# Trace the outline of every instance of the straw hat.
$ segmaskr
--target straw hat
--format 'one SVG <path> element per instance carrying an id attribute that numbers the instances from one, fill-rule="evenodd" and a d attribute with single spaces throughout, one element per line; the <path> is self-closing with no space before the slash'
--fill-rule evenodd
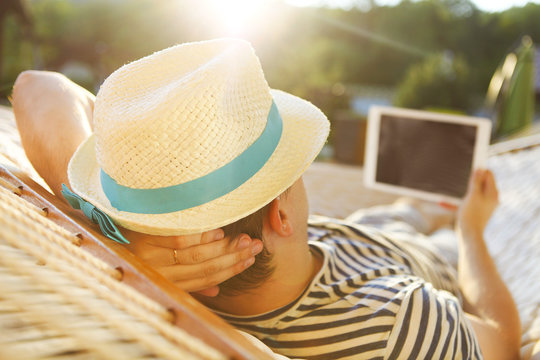
<path id="1" fill-rule="evenodd" d="M 256 211 L 278 196 L 296 181 L 319 153 L 329 133 L 329 123 L 323 113 L 311 103 L 284 92 L 270 89 L 265 79 L 258 59 L 249 43 L 239 39 L 220 39 L 174 46 L 121 67 L 107 78 L 99 90 L 94 107 L 94 134 L 82 144 L 71 159 L 68 170 L 69 181 L 74 191 L 108 215 L 118 224 L 131 230 L 154 235 L 178 235 L 200 232 L 227 225 Z"/>

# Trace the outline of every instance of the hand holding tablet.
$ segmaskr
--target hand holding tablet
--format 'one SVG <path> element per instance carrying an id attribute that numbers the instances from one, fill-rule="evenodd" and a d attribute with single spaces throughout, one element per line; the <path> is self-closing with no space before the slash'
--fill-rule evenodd
<path id="1" fill-rule="evenodd" d="M 459 204 L 466 193 L 469 177 L 474 169 L 485 167 L 491 131 L 491 123 L 490 119 L 387 107 L 372 107 L 369 114 L 365 157 L 364 180 L 366 186 L 383 191 L 415 197 L 431 201 Z"/>

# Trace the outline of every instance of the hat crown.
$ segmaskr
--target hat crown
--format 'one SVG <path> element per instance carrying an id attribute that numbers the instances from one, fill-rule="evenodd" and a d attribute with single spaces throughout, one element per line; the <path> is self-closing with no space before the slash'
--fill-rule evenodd
<path id="1" fill-rule="evenodd" d="M 258 59 L 249 43 L 242 40 L 232 39 L 220 39 L 211 41 L 179 45 L 163 50 L 124 66 L 113 73 L 103 84 L 97 96 L 94 111 L 94 129 L 96 136 L 96 152 L 97 160 L 102 169 L 119 184 L 132 188 L 149 189 L 181 184 L 201 177 L 232 161 L 255 141 L 264 130 L 272 102 L 272 98 Z"/>

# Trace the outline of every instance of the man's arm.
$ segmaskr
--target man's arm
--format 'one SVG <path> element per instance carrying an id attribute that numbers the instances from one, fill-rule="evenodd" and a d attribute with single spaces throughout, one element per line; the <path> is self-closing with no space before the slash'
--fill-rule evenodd
<path id="1" fill-rule="evenodd" d="M 72 155 L 80 144 L 91 134 L 91 125 L 94 96 L 83 88 L 72 82 L 63 75 L 58 73 L 39 71 L 25 71 L 19 75 L 15 83 L 12 96 L 13 109 L 21 138 L 22 144 L 28 158 L 38 173 L 44 180 L 58 198 L 65 201 L 60 192 L 62 183 L 68 184 L 67 175 L 67 166 Z"/>
<path id="2" fill-rule="evenodd" d="M 483 233 L 491 215 L 498 203 L 498 195 L 494 177 L 490 171 L 484 170 L 479 170 L 474 173 L 470 183 L 468 193 L 458 216 L 457 230 L 459 241 L 458 279 L 464 298 L 464 308 L 477 336 L 483 354 L 486 359 L 518 359 L 521 339 L 521 329 L 518 311 L 510 293 L 500 276 L 484 242 Z"/>
<path id="3" fill-rule="evenodd" d="M 95 97 L 90 93 L 59 73 L 40 71 L 25 71 L 19 75 L 15 83 L 12 98 L 14 112 L 23 146 L 28 158 L 38 173 L 60 199 L 65 201 L 60 191 L 62 183 L 69 184 L 67 177 L 67 169 L 70 158 L 78 147 L 91 133 L 92 114 Z M 204 295 L 213 296 L 217 295 L 219 289 L 216 285 L 241 272 L 253 264 L 255 255 L 262 250 L 261 240 L 253 240 L 246 235 L 240 236 L 232 241 L 224 237 L 222 229 L 218 229 L 204 233 L 186 236 L 158 237 L 152 241 L 135 240 L 127 247 L 134 253 L 167 278 L 187 291 L 198 291 Z"/>

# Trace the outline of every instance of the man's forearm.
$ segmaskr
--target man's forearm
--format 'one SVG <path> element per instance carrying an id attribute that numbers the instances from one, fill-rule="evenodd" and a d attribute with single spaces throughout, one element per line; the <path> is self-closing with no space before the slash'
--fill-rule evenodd
<path id="1" fill-rule="evenodd" d="M 460 256 L 458 264 L 458 274 L 460 286 L 464 297 L 464 310 L 476 317 L 473 324 L 477 333 L 480 342 L 488 342 L 490 346 L 483 346 L 482 349 L 487 359 L 495 358 L 510 359 L 519 357 L 520 336 L 521 331 L 518 311 L 508 289 L 499 274 L 495 264 L 489 253 L 481 231 L 465 233 L 458 228 L 458 233 L 460 244 Z"/>
<path id="2" fill-rule="evenodd" d="M 12 98 L 13 109 L 21 137 L 22 144 L 28 158 L 38 173 L 45 181 L 56 195 L 60 195 L 61 183 L 67 183 L 67 166 L 72 155 L 78 147 L 91 133 L 90 123 L 92 115 L 94 96 L 62 75 L 57 73 L 37 71 L 28 71 L 20 74 L 15 83 Z"/>

